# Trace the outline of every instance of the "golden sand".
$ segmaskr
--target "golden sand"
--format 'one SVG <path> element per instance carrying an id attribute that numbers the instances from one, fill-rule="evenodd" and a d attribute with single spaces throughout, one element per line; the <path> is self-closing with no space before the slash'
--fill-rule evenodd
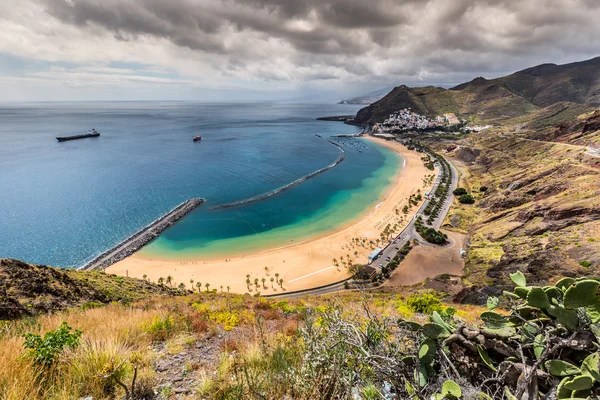
<path id="1" fill-rule="evenodd" d="M 365 263 L 373 247 L 368 245 L 369 241 L 379 239 L 380 233 L 387 224 L 398 225 L 398 233 L 419 207 L 413 207 L 405 217 L 401 210 L 407 203 L 410 195 L 430 189 L 424 186 L 424 178 L 433 173 L 425 167 L 421 160 L 422 154 L 408 150 L 401 144 L 374 138 L 368 138 L 399 153 L 405 159 L 405 166 L 399 170 L 395 182 L 380 202 L 369 209 L 360 219 L 337 231 L 306 241 L 225 260 L 213 260 L 197 259 L 185 261 L 163 261 L 146 259 L 135 254 L 107 268 L 107 273 L 142 278 L 145 274 L 149 280 L 156 282 L 161 277 L 171 276 L 174 286 L 182 282 L 190 289 L 190 280 L 202 283 L 204 290 L 206 282 L 210 284 L 210 288 L 238 293 L 262 294 L 279 293 L 311 288 L 342 280 L 350 276 L 346 267 L 352 263 Z M 364 247 L 353 242 L 354 238 L 365 239 L 367 243 Z M 283 289 L 270 279 L 283 279 Z M 250 275 L 251 285 L 246 285 L 247 275 Z M 255 279 L 259 280 L 259 289 L 254 285 Z M 334 257 L 338 262 L 333 263 Z"/>

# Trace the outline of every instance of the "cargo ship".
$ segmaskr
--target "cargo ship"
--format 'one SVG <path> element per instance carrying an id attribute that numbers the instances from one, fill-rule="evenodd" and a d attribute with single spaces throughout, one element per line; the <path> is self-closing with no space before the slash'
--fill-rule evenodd
<path id="1" fill-rule="evenodd" d="M 94 129 L 93 129 L 86 134 L 71 136 L 60 137 L 56 137 L 56 139 L 60 142 L 80 139 L 94 137 L 99 137 L 100 133 Z"/>

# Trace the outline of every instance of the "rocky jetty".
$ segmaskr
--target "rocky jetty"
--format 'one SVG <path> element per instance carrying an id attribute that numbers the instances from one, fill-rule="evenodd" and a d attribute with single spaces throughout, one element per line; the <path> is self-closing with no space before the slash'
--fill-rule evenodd
<path id="1" fill-rule="evenodd" d="M 133 254 L 158 236 L 158 235 L 204 202 L 202 198 L 193 198 L 181 204 L 163 216 L 115 246 L 100 255 L 79 269 L 88 270 L 103 269 Z"/>
<path id="2" fill-rule="evenodd" d="M 262 200 L 276 195 L 316 176 L 339 165 L 345 158 L 345 150 L 338 144 L 330 140 L 323 139 L 340 149 L 340 155 L 337 160 L 333 163 L 312 173 L 302 177 L 286 185 L 269 192 L 250 198 L 230 203 L 220 205 L 212 207 L 211 210 L 229 208 Z M 322 136 L 316 135 L 320 138 Z"/>

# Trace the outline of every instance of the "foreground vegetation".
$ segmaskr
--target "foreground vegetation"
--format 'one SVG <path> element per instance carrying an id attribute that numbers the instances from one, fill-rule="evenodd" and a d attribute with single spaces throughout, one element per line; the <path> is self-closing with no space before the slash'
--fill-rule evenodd
<path id="1" fill-rule="evenodd" d="M 0 334 L 0 399 L 70 399 L 91 396 L 95 399 L 207 398 L 224 399 L 314 399 L 318 398 L 405 399 L 494 399 L 581 398 L 600 394 L 600 378 L 598 345 L 600 330 L 599 280 L 563 278 L 556 285 L 541 287 L 529 286 L 520 272 L 511 276 L 516 286 L 514 291 L 488 299 L 488 309 L 444 304 L 437 293 L 429 291 L 406 296 L 358 292 L 296 300 L 277 301 L 257 297 L 210 293 L 152 299 L 128 305 L 116 304 L 95 308 L 81 308 L 46 316 L 3 323 Z"/>
<path id="2" fill-rule="evenodd" d="M 404 298 L 396 295 L 373 294 L 366 301 L 361 293 L 347 293 L 336 297 L 282 301 L 246 296 L 210 293 L 195 294 L 187 297 L 161 297 L 130 304 L 112 304 L 96 308 L 82 307 L 54 314 L 2 323 L 0 332 L 0 399 L 73 399 L 91 396 L 95 399 L 123 399 L 128 392 L 130 398 L 142 399 L 159 398 L 280 398 L 286 394 L 296 399 L 323 398 L 322 394 L 330 390 L 333 397 L 344 394 L 348 370 L 330 371 L 316 358 L 327 355 L 313 352 L 314 346 L 322 346 L 333 313 L 346 321 L 352 321 L 360 331 L 370 318 L 363 312 L 365 304 L 379 318 L 394 320 L 399 318 L 424 319 L 424 312 L 448 310 L 438 298 L 439 294 L 429 292 Z M 472 321 L 474 307 L 458 307 L 457 313 L 466 321 Z M 340 361 L 343 355 L 338 348 L 328 355 Z M 368 385 L 357 382 L 359 390 Z"/>

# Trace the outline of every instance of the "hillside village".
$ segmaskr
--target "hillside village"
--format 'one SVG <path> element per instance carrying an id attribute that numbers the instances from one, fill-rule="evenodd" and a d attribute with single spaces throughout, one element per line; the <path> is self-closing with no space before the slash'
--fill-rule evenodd
<path id="1" fill-rule="evenodd" d="M 433 131 L 437 130 L 463 132 L 478 132 L 490 127 L 489 125 L 481 126 L 477 125 L 471 126 L 467 126 L 467 121 L 459 119 L 454 113 L 445 113 L 442 115 L 431 118 L 413 111 L 410 107 L 396 111 L 389 115 L 383 122 L 374 124 L 372 131 L 376 134 L 403 133 L 411 131 L 423 132 L 424 131 Z"/>

